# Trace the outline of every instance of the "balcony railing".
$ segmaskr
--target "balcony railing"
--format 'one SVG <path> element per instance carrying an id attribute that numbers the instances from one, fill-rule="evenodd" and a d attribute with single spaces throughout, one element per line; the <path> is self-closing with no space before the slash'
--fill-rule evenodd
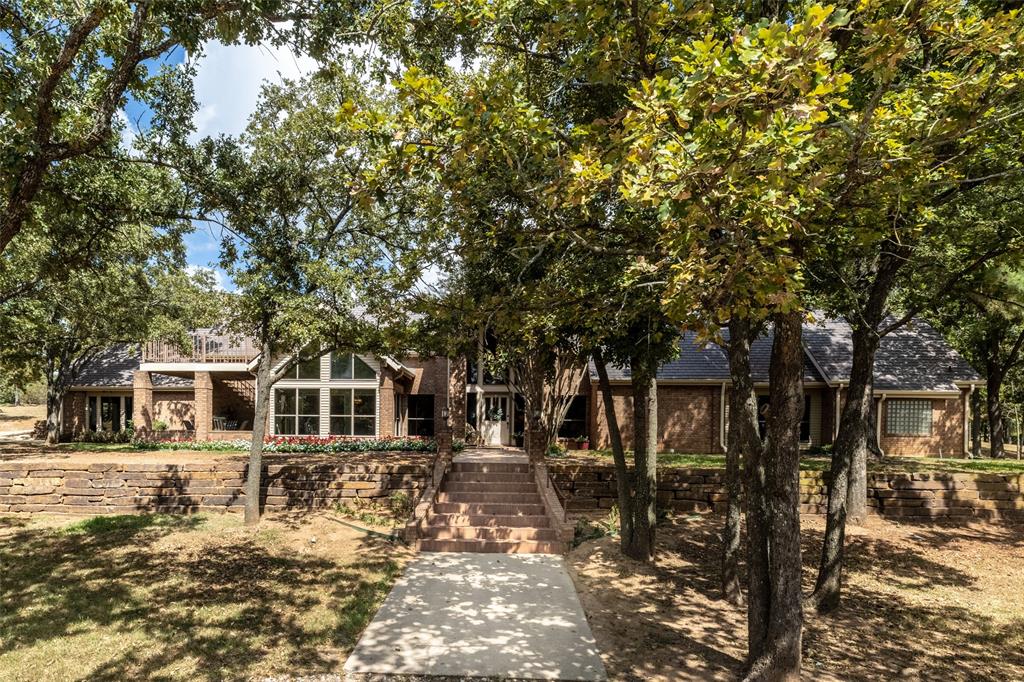
<path id="1" fill-rule="evenodd" d="M 147 342 L 143 348 L 143 362 L 168 363 L 243 363 L 248 362 L 257 356 L 259 352 L 254 343 L 248 339 L 219 334 L 198 334 L 191 337 L 192 344 L 191 351 L 183 351 L 173 343 L 161 341 Z"/>

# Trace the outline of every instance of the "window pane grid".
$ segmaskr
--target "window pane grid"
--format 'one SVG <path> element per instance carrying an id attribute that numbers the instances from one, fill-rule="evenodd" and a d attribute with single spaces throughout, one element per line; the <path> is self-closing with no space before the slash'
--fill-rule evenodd
<path id="1" fill-rule="evenodd" d="M 929 400 L 893 399 L 886 402 L 886 432 L 891 435 L 931 435 L 932 429 L 932 406 Z"/>
<path id="2" fill-rule="evenodd" d="M 376 434 L 376 391 L 372 389 L 330 389 L 330 413 L 329 428 L 331 435 L 343 435 L 372 436 Z"/>
<path id="3" fill-rule="evenodd" d="M 319 431 L 319 389 L 275 389 L 275 406 L 274 433 L 278 435 L 317 435 Z"/>

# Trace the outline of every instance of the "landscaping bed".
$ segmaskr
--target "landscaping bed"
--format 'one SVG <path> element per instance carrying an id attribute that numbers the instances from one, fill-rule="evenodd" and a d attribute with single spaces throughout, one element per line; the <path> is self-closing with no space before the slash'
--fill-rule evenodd
<path id="1" fill-rule="evenodd" d="M 1024 658 L 1024 529 L 997 525 L 952 526 L 902 524 L 874 518 L 866 527 L 848 529 L 848 566 L 843 606 L 832 616 L 807 615 L 804 636 L 804 679 L 842 680 L 1001 680 L 1020 679 Z M 718 599 L 721 517 L 689 516 L 658 525 L 658 561 L 651 567 L 621 557 L 614 537 L 584 543 L 570 554 L 568 562 L 611 680 L 733 680 L 740 673 L 746 646 L 746 612 Z M 802 521 L 805 592 L 812 588 L 822 539 L 823 519 L 806 516 Z"/>
<path id="2" fill-rule="evenodd" d="M 236 515 L 99 517 L 75 523 L 59 517 L 0 517 L 0 604 L 0 680 L 156 680 L 234 679 L 336 673 L 411 555 L 405 547 L 358 532 L 336 521 L 332 513 L 267 515 L 257 528 L 245 528 Z"/>

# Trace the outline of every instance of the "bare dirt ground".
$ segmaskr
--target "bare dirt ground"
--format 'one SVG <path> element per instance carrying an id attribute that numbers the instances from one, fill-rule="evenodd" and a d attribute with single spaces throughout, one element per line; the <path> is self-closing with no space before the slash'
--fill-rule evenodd
<path id="1" fill-rule="evenodd" d="M 0 434 L 31 431 L 37 421 L 45 419 L 45 405 L 23 405 L 19 406 L 7 405 L 0 405 Z"/>
<path id="2" fill-rule="evenodd" d="M 1024 680 L 1024 528 L 992 525 L 964 527 L 901 524 L 874 518 L 866 527 L 849 529 L 849 561 L 844 604 L 830 617 L 807 614 L 804 635 L 804 679 Z M 721 517 L 682 518 L 659 526 L 659 559 L 649 567 L 621 557 L 614 537 L 585 543 L 569 554 L 570 567 L 611 680 L 730 680 L 741 672 L 746 645 L 745 612 L 717 598 Z M 813 586 L 824 520 L 804 517 L 804 590 Z"/>

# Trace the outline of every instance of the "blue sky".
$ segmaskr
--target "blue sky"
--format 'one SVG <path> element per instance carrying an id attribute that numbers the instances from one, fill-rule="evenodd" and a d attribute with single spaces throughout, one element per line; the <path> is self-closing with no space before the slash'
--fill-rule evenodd
<path id="1" fill-rule="evenodd" d="M 199 61 L 195 89 L 199 107 L 195 120 L 197 138 L 221 134 L 236 135 L 243 131 L 249 116 L 255 109 L 261 83 L 265 81 L 278 82 L 283 78 L 295 78 L 315 70 L 316 64 L 311 58 L 293 53 L 289 47 L 276 48 L 268 46 L 224 45 L 212 43 L 206 46 L 203 57 Z M 213 226 L 196 225 L 196 230 L 186 238 L 187 258 L 191 267 L 215 269 L 220 285 L 229 290 L 234 288 L 224 273 L 215 268 L 219 249 L 219 230 Z M 129 101 L 123 110 L 132 130 L 137 122 L 142 128 L 148 124 L 148 111 L 144 105 L 136 101 Z M 171 64 L 181 64 L 187 55 L 180 47 L 170 54 L 166 61 Z"/>

